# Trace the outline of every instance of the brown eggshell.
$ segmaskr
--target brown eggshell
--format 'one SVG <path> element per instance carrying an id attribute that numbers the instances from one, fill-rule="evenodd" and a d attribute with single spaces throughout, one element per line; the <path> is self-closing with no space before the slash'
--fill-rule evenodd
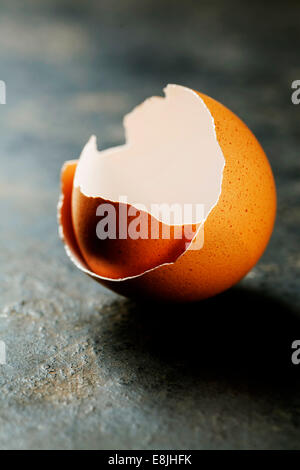
<path id="1" fill-rule="evenodd" d="M 225 159 L 225 167 L 223 172 L 222 189 L 218 202 L 208 216 L 204 224 L 205 242 L 201 249 L 184 251 L 182 243 L 156 243 L 152 246 L 151 240 L 141 240 L 137 243 L 126 240 L 120 245 L 113 240 L 101 248 L 95 248 L 89 237 L 91 227 L 94 231 L 95 221 L 92 214 L 90 218 L 86 199 L 78 194 L 74 193 L 73 208 L 78 204 L 72 220 L 72 190 L 76 162 L 67 162 L 62 171 L 62 201 L 60 205 L 59 216 L 62 236 L 72 259 L 78 267 L 97 280 L 114 291 L 126 296 L 181 302 L 204 299 L 223 291 L 236 283 L 254 266 L 267 246 L 274 224 L 276 208 L 276 196 L 275 185 L 270 165 L 262 148 L 248 127 L 234 114 L 221 104 L 211 98 L 199 93 L 214 119 L 216 135 Z M 82 246 L 89 247 L 83 258 L 73 231 L 76 224 L 76 235 Z M 92 254 L 93 266 L 91 270 L 85 260 Z M 173 256 L 175 261 L 155 268 L 155 264 L 172 260 Z M 136 275 L 143 267 L 152 269 L 144 274 Z M 126 275 L 126 279 L 106 279 L 113 276 Z M 101 276 L 94 271 L 101 272 L 111 276 Z M 85 219 L 79 217 L 82 213 L 86 214 Z M 135 276 L 128 279 L 128 272 Z M 115 269 L 111 272 L 111 260 Z M 116 253 L 120 248 L 120 259 Z"/>

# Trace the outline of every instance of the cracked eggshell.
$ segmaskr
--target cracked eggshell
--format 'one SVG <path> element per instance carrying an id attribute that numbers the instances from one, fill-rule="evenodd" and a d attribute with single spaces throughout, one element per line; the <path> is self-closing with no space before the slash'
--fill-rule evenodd
<path id="1" fill-rule="evenodd" d="M 212 296 L 228 288 L 237 282 L 251 269 L 261 256 L 272 233 L 276 208 L 276 195 L 273 175 L 265 153 L 253 134 L 241 120 L 224 106 L 206 95 L 173 85 L 171 89 L 166 90 L 167 98 L 152 98 L 139 107 L 125 119 L 127 144 L 110 151 L 98 152 L 93 139 L 87 144 L 79 161 L 66 162 L 62 170 L 62 192 L 58 212 L 60 232 L 68 254 L 77 267 L 107 287 L 125 296 L 172 301 L 195 301 Z M 110 201 L 117 205 L 117 196 L 129 194 L 129 200 L 133 206 L 136 199 L 148 206 L 151 200 L 172 203 L 178 195 L 181 202 L 205 202 L 206 211 L 202 220 L 187 220 L 196 235 L 193 242 L 203 236 L 200 227 L 204 228 L 204 244 L 200 250 L 189 249 L 185 239 L 155 240 L 95 240 L 95 209 L 102 201 Z M 142 183 L 134 194 L 135 186 L 130 179 L 130 172 L 118 171 L 121 159 L 126 158 L 127 166 L 134 168 L 135 176 L 149 168 L 147 184 Z M 165 136 L 161 153 L 157 152 L 157 161 L 161 170 L 156 186 L 151 183 L 157 172 L 155 164 L 151 166 L 156 154 L 152 128 L 156 134 L 161 126 Z M 142 214 L 149 220 L 152 216 L 149 209 Z M 169 91 L 169 106 L 166 106 Z M 137 134 L 137 143 L 132 145 Z M 166 220 L 159 220 L 162 226 Z M 182 230 L 181 226 L 173 229 Z"/>

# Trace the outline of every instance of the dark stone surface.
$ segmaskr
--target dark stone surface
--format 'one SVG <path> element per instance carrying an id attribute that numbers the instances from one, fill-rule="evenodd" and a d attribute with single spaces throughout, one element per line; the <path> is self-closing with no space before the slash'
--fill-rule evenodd
<path id="1" fill-rule="evenodd" d="M 0 445 L 1 449 L 158 448 L 300 448 L 300 368 L 291 364 L 291 341 L 300 338 L 300 232 L 299 133 L 300 107 L 291 104 L 291 81 L 300 78 L 300 4 L 296 2 L 276 2 L 264 7 L 260 3 L 175 1 L 37 1 L 1 1 L 0 28 L 0 79 L 7 83 L 7 105 L 0 105 L 0 202 L 1 224 L 0 251 L 0 337 L 7 345 L 7 365 L 0 365 Z M 135 304 L 105 290 L 74 268 L 67 258 L 57 235 L 56 216 L 60 167 L 64 160 L 77 157 L 90 134 L 96 133 L 103 148 L 123 142 L 122 116 L 145 97 L 160 93 L 167 82 L 189 85 L 218 99 L 242 117 L 262 142 L 273 168 L 278 188 L 278 216 L 274 234 L 265 255 L 249 275 L 236 287 L 216 298 L 200 304 L 168 308 Z"/>

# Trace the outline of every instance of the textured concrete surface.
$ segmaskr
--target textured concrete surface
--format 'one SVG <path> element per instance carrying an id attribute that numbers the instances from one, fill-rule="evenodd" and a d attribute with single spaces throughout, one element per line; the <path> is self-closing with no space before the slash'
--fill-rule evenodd
<path id="1" fill-rule="evenodd" d="M 291 81 L 300 78 L 299 2 L 272 3 L 272 7 L 263 7 L 258 1 L 241 7 L 241 2 L 145 1 L 25 1 L 1 1 L 0 28 L 0 79 L 7 83 L 7 105 L 0 105 L 0 203 L 1 225 L 0 250 L 0 340 L 6 341 L 7 365 L 0 365 L 0 449 L 163 448 L 300 448 L 300 367 L 291 364 L 291 341 L 300 338 L 300 200 L 299 135 L 300 107 L 291 104 Z M 90 134 L 95 133 L 104 147 L 123 142 L 122 116 L 145 97 L 160 93 L 167 82 L 188 85 L 219 99 L 244 119 L 261 141 L 270 159 L 277 182 L 279 203 L 277 223 L 271 243 L 261 261 L 237 287 L 214 299 L 197 305 L 171 307 L 136 304 L 107 291 L 76 270 L 68 260 L 57 235 L 56 216 L 60 168 L 63 161 L 77 156 Z"/>

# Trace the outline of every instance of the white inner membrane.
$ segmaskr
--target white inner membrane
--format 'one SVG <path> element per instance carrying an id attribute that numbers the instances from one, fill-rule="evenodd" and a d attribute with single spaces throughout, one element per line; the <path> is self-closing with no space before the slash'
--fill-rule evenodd
<path id="1" fill-rule="evenodd" d="M 166 224 L 170 224 L 170 220 L 164 210 L 159 215 L 153 212 L 153 205 L 167 204 L 170 208 L 173 204 L 197 206 L 202 205 L 203 211 L 183 211 L 183 224 L 204 222 L 210 212 L 217 203 L 221 192 L 223 170 L 225 163 L 224 156 L 217 140 L 213 118 L 205 104 L 197 93 L 185 87 L 176 85 L 169 85 L 164 89 L 165 97 L 153 97 L 148 99 L 124 117 L 126 144 L 102 151 L 98 151 L 96 137 L 92 136 L 82 151 L 76 170 L 74 185 L 80 188 L 83 194 L 90 197 L 97 197 L 116 202 L 125 196 L 128 203 L 138 208 L 142 203 L 148 212 Z"/>

